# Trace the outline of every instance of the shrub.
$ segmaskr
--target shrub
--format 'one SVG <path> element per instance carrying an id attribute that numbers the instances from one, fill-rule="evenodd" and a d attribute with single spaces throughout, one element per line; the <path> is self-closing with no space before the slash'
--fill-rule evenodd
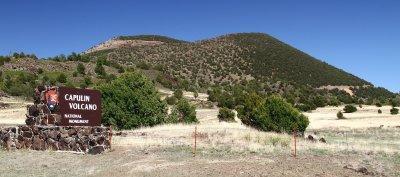
<path id="1" fill-rule="evenodd" d="M 84 73 L 85 75 L 85 66 L 81 63 L 80 62 L 77 66 L 77 71 L 78 73 L 83 75 Z"/>
<path id="2" fill-rule="evenodd" d="M 41 68 L 38 69 L 38 74 L 43 74 L 44 70 Z"/>
<path id="3" fill-rule="evenodd" d="M 375 105 L 378 107 L 382 107 L 382 104 L 379 102 L 378 101 Z"/>
<path id="4" fill-rule="evenodd" d="M 260 107 L 264 100 L 264 98 L 258 94 L 257 94 L 254 92 L 251 93 L 247 95 L 246 96 L 242 104 L 237 106 L 236 109 L 238 113 L 238 117 L 241 119 L 242 123 L 248 125 L 252 126 L 253 124 L 253 119 L 252 121 L 250 115 L 253 110 L 259 107 Z"/>
<path id="5" fill-rule="evenodd" d="M 105 69 L 104 68 L 102 64 L 103 63 L 98 60 L 95 67 L 95 73 L 101 77 L 105 77 L 106 75 Z"/>
<path id="6" fill-rule="evenodd" d="M 303 112 L 307 112 L 313 110 L 313 109 L 310 105 L 306 104 L 299 104 L 294 107 L 296 108 Z"/>
<path id="7" fill-rule="evenodd" d="M 86 88 L 91 85 L 93 84 L 93 83 L 90 77 L 85 77 L 84 79 L 80 84 L 80 88 Z"/>
<path id="8" fill-rule="evenodd" d="M 308 118 L 302 114 L 296 109 L 291 106 L 291 104 L 287 103 L 285 100 L 278 96 L 271 96 L 263 100 L 259 106 L 252 110 L 249 116 L 249 122 L 243 120 L 243 123 L 247 122 L 251 126 L 264 131 L 287 132 L 291 132 L 296 129 L 299 132 L 303 133 L 306 129 L 309 123 Z"/>
<path id="9" fill-rule="evenodd" d="M 231 109 L 223 107 L 219 109 L 219 113 L 218 115 L 219 121 L 231 122 L 235 122 L 235 118 L 234 120 L 235 114 Z"/>
<path id="10" fill-rule="evenodd" d="M 67 81 L 67 76 L 63 73 L 59 74 L 57 77 L 57 81 L 60 83 L 66 83 Z"/>
<path id="11" fill-rule="evenodd" d="M 400 95 L 399 95 L 394 98 L 390 99 L 390 101 L 389 101 L 391 106 L 394 107 L 398 107 L 400 104 Z"/>
<path id="12" fill-rule="evenodd" d="M 378 114 L 382 114 L 382 110 L 380 108 L 378 111 Z"/>
<path id="13" fill-rule="evenodd" d="M 355 106 L 351 105 L 346 105 L 344 109 L 343 109 L 345 113 L 352 113 L 357 111 L 357 108 Z"/>
<path id="14" fill-rule="evenodd" d="M 197 97 L 199 96 L 197 91 L 194 91 L 193 94 L 195 99 L 199 98 Z"/>
<path id="15" fill-rule="evenodd" d="M 143 75 L 136 73 L 126 73 L 109 83 L 103 83 L 96 88 L 102 92 L 102 124 L 115 126 L 120 129 L 130 129 L 145 126 L 152 126 L 163 123 L 166 117 L 166 106 L 165 102 L 161 101 L 160 97 L 153 83 Z"/>
<path id="16" fill-rule="evenodd" d="M 177 101 L 176 97 L 174 96 L 168 96 L 170 97 L 166 97 L 165 99 L 168 105 L 175 105 Z"/>
<path id="17" fill-rule="evenodd" d="M 177 102 L 176 106 L 173 111 L 173 115 L 174 113 L 177 118 L 178 122 L 187 123 L 194 123 L 198 122 L 196 115 L 195 106 L 191 105 L 186 99 L 182 98 Z"/>
<path id="18" fill-rule="evenodd" d="M 399 113 L 399 109 L 398 108 L 394 108 L 394 106 L 390 111 L 391 114 L 393 115 L 397 115 Z"/>
<path id="19" fill-rule="evenodd" d="M 113 74 L 108 74 L 110 75 L 106 75 L 105 80 L 106 78 L 106 82 L 111 82 L 111 81 L 116 79 L 117 77 Z"/>
<path id="20" fill-rule="evenodd" d="M 173 94 L 174 94 L 174 97 L 179 100 L 180 99 L 183 97 L 183 91 L 180 89 L 176 89 Z"/>
<path id="21" fill-rule="evenodd" d="M 345 118 L 342 112 L 340 110 L 337 114 L 337 118 L 340 119 L 345 119 Z"/>

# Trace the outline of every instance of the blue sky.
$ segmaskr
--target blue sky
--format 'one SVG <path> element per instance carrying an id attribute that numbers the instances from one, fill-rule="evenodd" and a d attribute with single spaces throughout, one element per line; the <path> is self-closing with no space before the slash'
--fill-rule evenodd
<path id="1" fill-rule="evenodd" d="M 400 91 L 400 1 L 394 0 L 381 1 L 373 0 L 337 0 L 333 1 L 307 0 L 254 1 L 214 0 L 191 1 L 187 0 L 132 1 L 120 0 L 111 1 L 93 0 L 39 0 L 1 0 L 0 5 L 1 9 L 0 22 L 0 55 L 5 55 L 15 51 L 23 51 L 27 53 L 34 53 L 41 57 L 53 56 L 61 53 L 80 52 L 92 46 L 117 35 L 158 34 L 165 35 L 185 40 L 193 41 L 213 37 L 227 33 L 242 32 L 260 32 L 267 33 L 315 57 L 354 74 L 375 84 L 396 92 Z"/>

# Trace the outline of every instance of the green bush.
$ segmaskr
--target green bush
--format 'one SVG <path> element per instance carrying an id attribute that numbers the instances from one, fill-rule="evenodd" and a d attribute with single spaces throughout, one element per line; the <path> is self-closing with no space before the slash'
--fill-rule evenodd
<path id="1" fill-rule="evenodd" d="M 194 123 L 198 122 L 196 115 L 195 106 L 191 105 L 186 99 L 183 98 L 179 100 L 174 108 L 173 112 L 172 110 L 172 115 L 177 117 L 178 122 L 185 123 Z"/>
<path id="2" fill-rule="evenodd" d="M 167 115 L 165 102 L 161 101 L 160 97 L 153 83 L 149 79 L 142 75 L 137 73 L 126 73 L 109 83 L 103 83 L 96 88 L 102 92 L 102 123 L 106 125 L 113 125 L 120 129 L 130 129 L 145 126 L 152 126 L 163 123 Z"/>
<path id="3" fill-rule="evenodd" d="M 165 99 L 168 105 L 175 105 L 177 101 L 176 97 L 174 96 L 168 96 L 170 97 L 166 97 Z"/>
<path id="4" fill-rule="evenodd" d="M 100 60 L 98 60 L 95 67 L 95 72 L 98 76 L 103 77 L 107 76 L 106 75 L 106 73 L 102 63 Z"/>
<path id="5" fill-rule="evenodd" d="M 400 95 L 397 95 L 396 97 L 389 100 L 391 106 L 394 107 L 398 107 L 400 104 Z"/>
<path id="6" fill-rule="evenodd" d="M 397 115 L 399 113 L 399 109 L 398 108 L 394 108 L 394 106 L 390 111 L 391 114 L 393 115 Z"/>
<path id="7" fill-rule="evenodd" d="M 340 110 L 337 114 L 337 118 L 340 119 L 345 119 L 345 118 L 342 112 Z"/>
<path id="8" fill-rule="evenodd" d="M 174 94 L 174 97 L 179 100 L 180 99 L 183 97 L 183 91 L 180 89 L 176 89 L 173 94 Z"/>
<path id="9" fill-rule="evenodd" d="M 85 66 L 81 63 L 80 62 L 77 66 L 77 72 L 80 74 L 84 75 L 85 73 Z"/>
<path id="10" fill-rule="evenodd" d="M 357 108 L 355 106 L 351 105 L 346 105 L 344 109 L 343 109 L 345 113 L 353 113 L 357 111 Z"/>
<path id="11" fill-rule="evenodd" d="M 219 109 L 219 113 L 218 115 L 219 121 L 231 122 L 235 122 L 235 118 L 234 120 L 235 114 L 231 109 L 223 107 Z"/>
<path id="12" fill-rule="evenodd" d="M 85 77 L 84 79 L 80 84 L 80 88 L 86 88 L 93 84 L 93 83 L 90 77 Z"/>
<path id="13" fill-rule="evenodd" d="M 11 60 L 11 58 L 7 56 L 0 56 L 0 66 L 4 65 L 4 63 L 12 61 Z"/>
<path id="14" fill-rule="evenodd" d="M 271 96 L 262 101 L 261 104 L 256 103 L 255 109 L 252 110 L 249 116 L 248 120 L 242 122 L 263 131 L 287 132 L 289 133 L 296 129 L 296 131 L 303 133 L 306 129 L 309 123 L 308 118 L 302 114 L 290 104 L 288 103 L 282 98 L 278 96 Z"/>
<path id="15" fill-rule="evenodd" d="M 379 102 L 378 101 L 375 105 L 378 107 L 382 107 L 382 104 Z"/>
<path id="16" fill-rule="evenodd" d="M 73 77 L 77 77 L 78 76 L 78 72 L 76 71 L 74 71 L 72 75 Z"/>
<path id="17" fill-rule="evenodd" d="M 66 83 L 67 81 L 67 76 L 63 73 L 59 74 L 57 77 L 57 81 L 60 83 Z"/>
<path id="18" fill-rule="evenodd" d="M 39 73 L 37 74 L 43 74 L 44 72 L 45 71 L 41 68 L 39 68 L 37 72 Z"/>

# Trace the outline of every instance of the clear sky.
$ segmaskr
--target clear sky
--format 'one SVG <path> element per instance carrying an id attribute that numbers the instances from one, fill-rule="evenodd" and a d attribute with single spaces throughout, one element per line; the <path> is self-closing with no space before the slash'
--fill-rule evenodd
<path id="1" fill-rule="evenodd" d="M 196 1 L 184 0 L 147 0 L 138 1 L 116 0 L 112 1 L 92 0 L 1 0 L 0 31 L 0 55 L 5 55 L 15 51 L 23 51 L 27 53 L 34 53 L 39 57 L 45 57 L 74 52 L 80 52 L 96 44 L 118 35 L 157 34 L 165 35 L 184 40 L 193 41 L 213 37 L 227 33 L 242 32 L 260 32 L 267 33 L 315 57 L 356 75 L 373 83 L 377 86 L 382 86 L 396 92 L 400 91 L 400 0 L 333 0 L 329 1 L 313 0 L 262 0 L 258 1 L 244 0 L 240 1 L 230 0 L 201 0 Z"/>

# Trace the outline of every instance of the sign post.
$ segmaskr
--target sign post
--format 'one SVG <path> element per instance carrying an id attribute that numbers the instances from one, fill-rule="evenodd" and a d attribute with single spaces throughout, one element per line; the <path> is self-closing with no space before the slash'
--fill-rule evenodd
<path id="1" fill-rule="evenodd" d="M 61 117 L 61 126 L 101 126 L 101 94 L 98 90 L 79 89 L 63 87 L 60 87 L 58 91 L 59 91 L 59 107 L 58 111 Z"/>

